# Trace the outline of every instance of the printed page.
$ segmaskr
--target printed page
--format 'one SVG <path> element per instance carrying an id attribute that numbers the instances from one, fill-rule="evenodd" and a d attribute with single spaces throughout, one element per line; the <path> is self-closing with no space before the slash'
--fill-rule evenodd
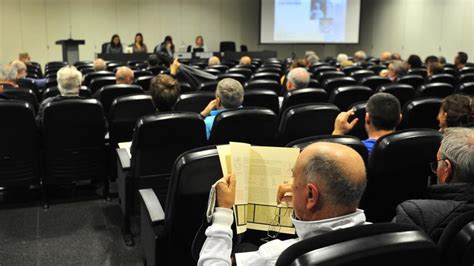
<path id="1" fill-rule="evenodd" d="M 228 145 L 218 145 L 217 148 L 218 153 L 221 167 L 223 175 L 226 176 L 224 175 L 232 174 L 231 163 L 231 159 L 230 146 Z"/>
<path id="2" fill-rule="evenodd" d="M 130 159 L 131 157 L 131 148 L 132 142 L 120 142 L 122 143 L 118 143 L 119 148 L 124 149 L 126 149 Z"/>
<path id="3" fill-rule="evenodd" d="M 288 206 L 278 206 L 276 202 L 277 189 L 280 184 L 287 183 L 292 183 L 292 170 L 300 151 L 298 148 L 265 147 L 253 146 L 250 149 L 250 162 L 248 190 L 247 223 L 247 227 L 251 229 L 267 231 L 276 231 L 284 233 L 294 234 L 294 229 L 290 217 L 292 212 L 292 208 Z"/>

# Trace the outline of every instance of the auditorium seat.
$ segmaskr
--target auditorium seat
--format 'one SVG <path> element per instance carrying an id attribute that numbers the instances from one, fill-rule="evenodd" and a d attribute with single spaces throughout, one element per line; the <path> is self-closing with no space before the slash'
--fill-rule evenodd
<path id="1" fill-rule="evenodd" d="M 226 78 L 230 78 L 234 79 L 238 81 L 244 86 L 247 80 L 245 76 L 243 74 L 235 73 L 227 73 L 219 75 L 219 81 Z"/>
<path id="2" fill-rule="evenodd" d="M 148 70 L 135 70 L 133 71 L 134 75 L 134 79 L 137 79 L 138 77 L 147 76 L 154 75 L 153 72 L 152 72 Z"/>
<path id="3" fill-rule="evenodd" d="M 84 68 L 79 71 L 82 73 L 83 77 L 84 76 L 90 73 L 94 72 L 96 71 L 92 68 Z"/>
<path id="4" fill-rule="evenodd" d="M 118 84 L 109 85 L 105 86 L 98 90 L 94 96 L 101 102 L 103 107 L 104 113 L 108 118 L 109 116 L 110 108 L 114 100 L 119 97 L 127 95 L 138 94 L 143 94 L 144 92 L 139 85 Z"/>
<path id="5" fill-rule="evenodd" d="M 274 73 L 280 75 L 280 74 L 282 71 L 280 67 L 276 67 L 274 66 L 272 67 L 261 67 L 257 69 L 256 73 L 267 72 Z"/>
<path id="6" fill-rule="evenodd" d="M 279 108 L 280 110 L 279 103 L 278 94 L 273 91 L 268 90 L 264 89 L 253 89 L 251 90 L 244 90 L 244 100 L 241 106 L 248 107 L 260 107 L 269 109 L 273 111 L 277 116 L 279 113 Z"/>
<path id="7" fill-rule="evenodd" d="M 281 114 L 287 109 L 296 105 L 304 104 L 309 103 L 324 103 L 328 102 L 329 96 L 325 90 L 320 88 L 305 88 L 303 89 L 298 89 L 285 92 L 283 97 L 283 101 L 281 106 L 280 113 Z"/>
<path id="8" fill-rule="evenodd" d="M 360 102 L 364 102 L 368 100 L 373 93 L 372 89 L 366 86 L 355 85 L 353 86 L 348 86 L 340 87 L 332 91 L 331 96 L 330 94 L 329 102 L 335 104 L 342 111 L 347 111 L 350 106 L 355 103 Z"/>
<path id="9" fill-rule="evenodd" d="M 390 84 L 392 83 L 390 79 L 385 77 L 375 76 L 368 76 L 370 77 L 366 77 L 361 80 L 360 83 L 362 86 L 366 86 L 372 89 L 372 91 L 376 91 L 378 87 L 385 85 Z"/>
<path id="10" fill-rule="evenodd" d="M 437 74 L 433 75 L 428 79 L 428 83 L 447 83 L 453 86 L 457 85 L 456 84 L 456 80 L 454 76 L 453 75 L 444 73 L 445 74 Z"/>
<path id="11" fill-rule="evenodd" d="M 315 79 L 310 79 L 308 86 L 308 88 L 321 88 L 321 84 Z"/>
<path id="12" fill-rule="evenodd" d="M 231 41 L 221 41 L 219 51 L 222 52 L 236 52 L 236 46 L 235 42 Z"/>
<path id="13" fill-rule="evenodd" d="M 415 89 L 424 84 L 425 81 L 423 76 L 419 75 L 404 75 L 397 80 L 397 83 L 410 85 Z"/>
<path id="14" fill-rule="evenodd" d="M 7 101 L 0 101 L 0 122 L 1 126 L 0 135 L 0 186 L 7 189 L 13 187 L 22 187 L 27 188 L 31 185 L 39 185 L 40 181 L 40 164 L 39 159 L 40 154 L 39 133 L 35 119 L 35 111 L 31 105 L 22 101 L 9 100 Z"/>
<path id="15" fill-rule="evenodd" d="M 179 82 L 180 92 L 183 93 L 195 91 L 191 86 L 189 83 L 185 82 Z"/>
<path id="16" fill-rule="evenodd" d="M 412 100 L 415 96 L 415 89 L 411 85 L 400 83 L 392 83 L 394 84 L 390 84 L 384 85 L 378 88 L 376 92 L 382 92 L 391 94 L 397 98 L 399 100 L 401 108 L 410 100 Z"/>
<path id="17" fill-rule="evenodd" d="M 75 182 L 83 180 L 91 180 L 95 181 L 104 180 L 105 184 L 104 189 L 105 197 L 108 193 L 106 169 L 106 163 L 105 142 L 104 137 L 106 133 L 106 122 L 101 104 L 96 99 L 79 99 L 75 98 L 59 101 L 51 102 L 44 108 L 43 117 L 41 128 L 43 152 L 43 160 L 44 170 L 43 187 L 45 198 L 45 207 L 48 207 L 48 197 L 50 185 L 55 184 L 69 185 Z"/>
<path id="18" fill-rule="evenodd" d="M 86 86 L 90 88 L 90 84 L 93 79 L 100 77 L 109 77 L 114 76 L 114 73 L 109 71 L 98 71 L 96 72 L 92 72 L 84 76 L 83 85 Z"/>
<path id="19" fill-rule="evenodd" d="M 351 73 L 359 70 L 363 70 L 364 69 L 360 66 L 348 66 L 350 67 L 346 67 L 342 69 L 342 70 L 346 76 L 351 76 Z"/>
<path id="20" fill-rule="evenodd" d="M 409 69 L 408 72 L 409 75 L 419 75 L 423 77 L 424 78 L 428 77 L 427 76 L 427 73 L 426 68 L 411 68 L 413 69 Z"/>
<path id="21" fill-rule="evenodd" d="M 216 65 L 209 66 L 209 69 L 216 69 L 220 71 L 222 73 L 228 72 L 226 71 L 230 68 L 226 65 L 220 64 L 218 64 Z"/>
<path id="22" fill-rule="evenodd" d="M 258 72 L 254 74 L 253 74 L 251 78 L 251 80 L 273 80 L 277 82 L 281 81 L 280 80 L 280 76 L 278 73 L 272 72 Z"/>
<path id="23" fill-rule="evenodd" d="M 106 65 L 107 65 L 107 71 L 115 72 L 117 68 L 124 66 L 127 66 L 121 62 L 114 62 L 108 61 Z"/>
<path id="24" fill-rule="evenodd" d="M 310 72 L 314 74 L 312 75 L 317 78 L 322 74 L 320 73 L 327 72 L 332 72 L 337 71 L 336 67 L 327 65 L 319 65 L 312 68 L 310 68 Z"/>
<path id="25" fill-rule="evenodd" d="M 351 73 L 351 77 L 355 79 L 356 81 L 360 82 L 363 78 L 377 75 L 372 71 L 370 70 L 359 70 Z"/>
<path id="26" fill-rule="evenodd" d="M 436 160 L 436 156 L 442 137 L 438 131 L 431 129 L 409 129 L 394 132 L 386 135 L 378 139 L 369 157 L 368 172 L 368 181 L 367 188 L 360 206 L 365 212 L 367 216 L 367 220 L 373 222 L 386 222 L 391 221 L 395 214 L 395 209 L 397 205 L 406 200 L 413 199 L 422 199 L 427 197 L 427 188 L 430 178 L 433 174 L 430 168 L 429 163 Z"/>
<path id="27" fill-rule="evenodd" d="M 470 66 L 467 66 L 463 67 L 463 68 L 459 70 L 459 74 L 474 73 L 474 67 Z"/>
<path id="28" fill-rule="evenodd" d="M 365 121 L 366 107 L 367 103 L 365 102 L 360 102 L 354 104 L 348 108 L 354 112 L 354 117 L 350 119 L 351 122 L 353 118 L 358 118 L 359 121 L 356 124 L 351 131 L 346 134 L 348 135 L 354 136 L 362 140 L 364 140 L 368 138 L 367 132 L 365 128 Z"/>
<path id="29" fill-rule="evenodd" d="M 277 126 L 277 115 L 270 109 L 255 107 L 244 107 L 235 109 L 223 111 L 217 115 L 214 121 L 209 139 L 209 144 L 227 144 L 231 141 L 243 142 L 255 145 L 266 145 L 264 146 L 274 145 L 275 141 L 275 134 Z"/>
<path id="30" fill-rule="evenodd" d="M 60 93 L 57 86 L 53 87 L 51 87 L 44 90 L 42 98 L 43 100 L 47 98 L 56 96 L 60 94 Z M 90 90 L 85 86 L 81 86 L 81 87 L 79 91 L 79 96 L 86 98 L 91 98 L 92 96 L 92 94 Z"/>
<path id="31" fill-rule="evenodd" d="M 235 68 L 230 68 L 227 73 L 235 73 L 244 75 L 246 80 L 249 80 L 251 77 L 253 73 L 252 73 L 251 69 L 246 68 L 242 68 L 234 67 Z"/>
<path id="32" fill-rule="evenodd" d="M 433 82 L 431 83 L 425 84 L 419 87 L 417 91 L 416 92 L 416 97 L 434 97 L 445 98 L 445 97 L 450 95 L 454 92 L 454 88 L 452 84 L 448 83 L 437 82 Z"/>
<path id="33" fill-rule="evenodd" d="M 208 91 L 200 91 L 196 92 L 190 92 L 182 93 L 178 98 L 173 110 L 178 111 L 185 111 L 190 112 L 199 113 L 204 110 L 211 101 L 215 99 L 215 93 Z"/>
<path id="34" fill-rule="evenodd" d="M 197 91 L 210 92 L 215 92 L 217 87 L 218 81 L 206 81 L 202 83 L 201 83 L 198 88 Z"/>
<path id="35" fill-rule="evenodd" d="M 462 214 L 451 221 L 445 229 L 438 242 L 438 246 L 440 253 L 441 265 L 446 266 L 469 266 L 474 264 L 474 210 Z"/>
<path id="36" fill-rule="evenodd" d="M 37 111 L 39 106 L 37 98 L 35 94 L 32 90 L 27 89 L 11 88 L 8 88 L 4 89 L 3 94 L 7 95 L 13 98 L 13 99 L 26 102 L 30 104 L 36 114 Z"/>
<path id="37" fill-rule="evenodd" d="M 426 98 L 421 98 L 412 100 L 407 102 L 402 111 L 403 117 L 402 122 L 400 126 L 402 128 L 424 128 L 439 129 L 439 123 L 437 120 L 437 116 L 441 105 L 442 99 L 438 98 L 428 97 Z"/>
<path id="38" fill-rule="evenodd" d="M 379 75 L 381 71 L 387 69 L 387 67 L 383 65 L 372 65 L 374 66 L 369 66 L 368 65 L 367 70 L 374 72 L 375 75 Z"/>
<path id="39" fill-rule="evenodd" d="M 42 96 L 39 91 L 39 89 L 35 82 L 33 80 L 27 79 L 18 79 L 17 82 L 18 87 L 24 89 L 32 90 L 35 94 L 37 97 L 38 101 L 40 101 Z"/>
<path id="40" fill-rule="evenodd" d="M 322 83 L 322 87 L 325 89 L 328 94 L 331 94 L 332 91 L 340 87 L 346 86 L 357 85 L 357 83 L 353 78 L 349 77 L 334 77 L 336 78 L 331 78 L 326 80 Z"/>
<path id="41" fill-rule="evenodd" d="M 451 74 L 453 76 L 457 76 L 458 72 L 456 68 L 452 67 L 447 67 L 445 64 L 445 67 L 443 69 L 444 73 Z"/>
<path id="42" fill-rule="evenodd" d="M 252 80 L 248 81 L 244 87 L 244 90 L 248 90 L 261 89 L 269 90 L 274 92 L 278 95 L 280 94 L 281 88 L 281 87 L 278 81 L 272 80 L 256 79 L 258 80 Z"/>
<path id="43" fill-rule="evenodd" d="M 48 78 L 46 79 L 45 88 L 48 88 L 53 87 L 58 85 L 57 79 L 55 78 Z"/>
<path id="44" fill-rule="evenodd" d="M 320 84 L 324 84 L 325 81 L 329 79 L 343 77 L 345 77 L 344 73 L 340 71 L 325 71 L 323 72 L 319 72 L 319 74 L 315 75 L 315 76 Z"/>
<path id="45" fill-rule="evenodd" d="M 201 225 L 206 209 L 211 186 L 223 176 L 216 146 L 208 146 L 188 151 L 180 156 L 176 161 L 173 167 L 166 204 L 157 198 L 153 190 L 149 189 L 140 190 L 141 201 L 140 222 L 140 238 L 144 251 L 144 257 L 146 265 L 195 265 L 199 250 L 194 252 L 195 259 L 193 259 L 191 246 L 195 240 L 194 238 Z"/>
<path id="46" fill-rule="evenodd" d="M 279 135 L 278 137 L 280 145 L 284 145 L 292 141 L 306 137 L 318 135 L 326 135 L 331 134 L 334 128 L 334 121 L 340 111 L 335 105 L 327 103 L 315 103 L 311 104 L 303 104 L 290 107 L 283 111 L 281 117 L 278 131 Z"/>
<path id="47" fill-rule="evenodd" d="M 117 182 L 121 209 L 124 215 L 124 228 L 123 232 L 126 245 L 134 245 L 133 238 L 130 231 L 130 225 L 131 217 L 138 212 L 138 190 L 144 188 L 153 188 L 159 199 L 163 204 L 166 204 L 166 197 L 168 190 L 169 180 L 173 164 L 180 154 L 191 149 L 206 145 L 205 125 L 203 120 L 199 114 L 184 112 L 164 112 L 146 116 L 141 118 L 136 124 L 130 151 L 132 157 L 128 159 L 128 152 L 118 148 L 118 158 L 119 158 Z"/>
<path id="48" fill-rule="evenodd" d="M 148 91 L 150 90 L 150 86 L 151 80 L 156 76 L 152 75 L 148 75 L 150 76 L 142 76 L 135 79 L 135 84 L 141 86 L 144 91 Z"/>
<path id="49" fill-rule="evenodd" d="M 241 64 L 237 65 L 233 68 L 239 68 L 250 69 L 253 74 L 255 72 L 257 68 L 254 64 L 246 65 L 239 65 Z"/>
<path id="50" fill-rule="evenodd" d="M 467 73 L 461 74 L 457 76 L 458 84 L 460 84 L 468 82 L 474 82 L 474 73 L 472 72 Z"/>
<path id="51" fill-rule="evenodd" d="M 155 76 L 159 74 L 163 71 L 166 71 L 167 69 L 166 67 L 159 65 L 155 65 L 157 66 L 151 66 L 145 69 L 148 71 L 152 72 L 152 75 L 156 75 Z M 136 80 L 136 77 L 135 78 Z"/>
<path id="52" fill-rule="evenodd" d="M 387 265 L 393 266 L 404 265 L 425 265 L 427 266 L 438 265 L 438 258 L 436 246 L 428 236 L 413 225 L 386 223 L 379 224 L 370 224 L 357 226 L 336 230 L 304 239 L 292 245 L 281 253 L 276 263 L 277 266 L 290 265 Z"/>
<path id="53" fill-rule="evenodd" d="M 109 85 L 111 85 L 116 84 L 116 80 L 115 76 L 106 76 L 104 77 L 97 77 L 93 79 L 92 80 L 89 87 L 90 90 L 93 95 L 103 87 Z"/>
<path id="54" fill-rule="evenodd" d="M 466 94 L 473 96 L 474 96 L 474 82 L 467 82 L 465 83 L 459 84 L 456 90 L 457 93 L 461 93 Z"/>

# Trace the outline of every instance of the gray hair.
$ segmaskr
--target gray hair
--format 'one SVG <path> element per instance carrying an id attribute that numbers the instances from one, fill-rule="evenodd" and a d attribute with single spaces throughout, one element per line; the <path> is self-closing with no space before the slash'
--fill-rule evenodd
<path id="1" fill-rule="evenodd" d="M 313 54 L 310 54 L 306 56 L 306 60 L 309 65 L 312 65 L 318 62 L 319 62 L 319 58 L 315 53 L 311 53 Z"/>
<path id="2" fill-rule="evenodd" d="M 440 152 L 441 158 L 446 158 L 453 164 L 454 174 L 457 180 L 465 182 L 474 182 L 474 130 L 467 128 L 456 128 L 454 127 L 445 129 L 443 136 L 443 140 L 441 141 Z"/>
<path id="3" fill-rule="evenodd" d="M 16 80 L 17 74 L 18 71 L 16 67 L 14 67 L 10 64 L 5 64 L 1 70 L 0 75 L 0 80 L 12 81 Z"/>
<path id="4" fill-rule="evenodd" d="M 291 70 L 288 74 L 288 80 L 294 85 L 294 89 L 298 89 L 305 88 L 307 87 L 310 81 L 310 75 L 306 69 L 299 67 Z"/>
<path id="5" fill-rule="evenodd" d="M 62 96 L 75 96 L 79 95 L 80 85 L 81 87 L 82 76 L 81 72 L 77 70 L 74 66 L 66 66 L 57 71 L 57 76 L 58 88 Z"/>
<path id="6" fill-rule="evenodd" d="M 340 63 L 345 62 L 343 61 L 348 61 L 348 55 L 343 53 L 341 53 L 337 55 L 337 62 Z"/>
<path id="7" fill-rule="evenodd" d="M 99 58 L 97 59 L 93 62 L 93 67 L 95 71 L 99 71 L 106 70 L 107 68 L 106 62 L 103 59 Z"/>
<path id="8" fill-rule="evenodd" d="M 225 78 L 220 81 L 217 86 L 216 93 L 215 92 L 216 97 L 220 98 L 222 106 L 229 109 L 236 108 L 240 107 L 242 104 L 244 96 L 244 92 L 243 87 L 240 82 L 234 79 L 230 78 Z"/>
<path id="9" fill-rule="evenodd" d="M 393 69 L 395 73 L 399 76 L 405 75 L 407 71 L 407 65 L 403 62 L 399 60 L 394 60 L 389 64 L 391 64 Z"/>
<path id="10" fill-rule="evenodd" d="M 306 183 L 310 182 L 319 183 L 324 183 L 326 188 L 325 190 L 320 191 L 322 197 L 335 204 L 345 206 L 358 206 L 359 202 L 366 187 L 366 178 L 364 178 L 362 182 L 356 182 L 352 181 L 346 170 L 342 168 L 338 162 L 322 154 L 318 154 L 310 158 L 304 167 L 303 173 L 304 173 Z"/>
<path id="11" fill-rule="evenodd" d="M 366 51 L 360 50 L 358 52 L 357 50 L 354 54 L 354 57 L 358 60 L 365 60 L 367 58 L 367 54 L 364 52 Z"/>

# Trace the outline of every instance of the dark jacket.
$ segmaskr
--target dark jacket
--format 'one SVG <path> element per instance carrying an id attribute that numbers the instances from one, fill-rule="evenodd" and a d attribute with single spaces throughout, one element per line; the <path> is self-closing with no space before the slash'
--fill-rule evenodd
<path id="1" fill-rule="evenodd" d="M 450 221 L 451 221 L 459 215 L 470 210 L 474 210 L 474 184 L 470 183 L 454 183 L 456 184 L 434 185 L 429 188 L 429 192 L 432 199 L 420 200 L 409 200 L 402 203 L 396 208 L 396 215 L 392 222 L 412 224 L 417 226 L 429 235 L 437 243 L 442 233 Z"/>

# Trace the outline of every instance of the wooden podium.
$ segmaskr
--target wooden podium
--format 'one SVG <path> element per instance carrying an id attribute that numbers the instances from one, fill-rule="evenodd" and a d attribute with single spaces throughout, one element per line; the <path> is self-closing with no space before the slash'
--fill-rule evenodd
<path id="1" fill-rule="evenodd" d="M 86 41 L 82 40 L 79 40 L 67 39 L 65 40 L 60 40 L 56 41 L 57 46 L 58 45 L 62 45 L 63 62 L 64 61 L 71 65 L 79 61 L 79 45 L 84 45 Z"/>

